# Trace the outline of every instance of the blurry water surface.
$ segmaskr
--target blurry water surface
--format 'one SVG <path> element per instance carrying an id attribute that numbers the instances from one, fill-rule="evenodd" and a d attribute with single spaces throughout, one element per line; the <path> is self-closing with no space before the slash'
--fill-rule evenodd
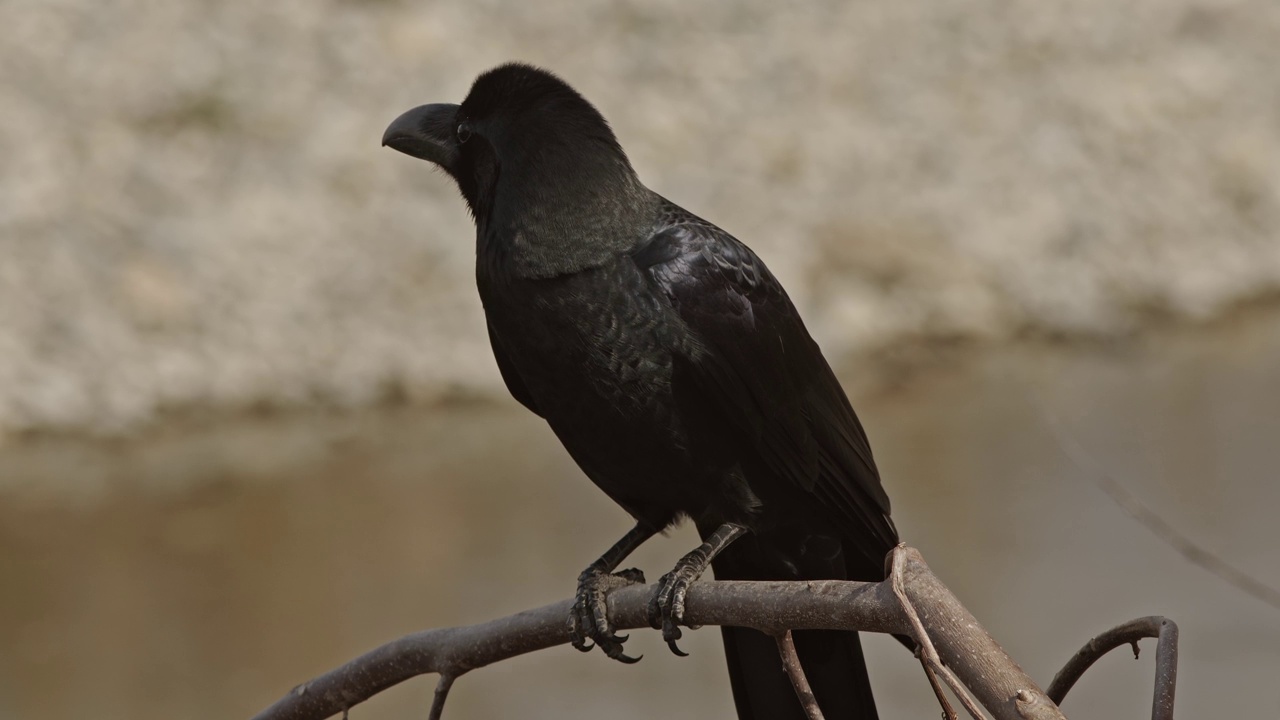
<path id="1" fill-rule="evenodd" d="M 543 423 L 513 403 L 460 402 L 436 407 L 399 406 L 359 412 L 177 419 L 138 438 L 111 440 L 40 436 L 10 439 L 0 457 L 0 719 L 196 720 L 247 717 L 298 683 L 388 639 L 419 629 L 479 621 L 567 597 L 579 570 L 629 527 L 628 519 L 581 476 Z M 948 350 L 890 384 L 847 366 L 846 383 L 871 436 L 901 531 L 1014 656 L 1043 684 L 1090 635 L 1135 616 L 1164 613 L 1181 624 L 1180 717 L 1280 716 L 1280 700 L 1268 690 L 1280 675 L 1280 613 L 1192 566 L 1121 511 L 1063 451 L 1047 417 L 1088 450 L 1088 458 L 1195 540 L 1272 585 L 1280 585 L 1280 483 L 1280 313 L 1272 307 L 1211 327 L 1161 331 L 1140 340 Z M 456 683 L 448 718 L 546 717 L 683 718 L 728 717 L 731 703 L 715 631 L 689 633 L 690 658 L 673 658 L 650 632 L 635 632 L 630 646 L 646 659 L 630 667 L 563 647 L 476 671 Z M 1075 717 L 1142 717 L 1148 714 L 1152 668 L 1147 642 L 1140 662 L 1118 651 L 1087 674 L 1064 708 Z M 936 717 L 937 709 L 918 667 L 890 640 L 866 640 L 883 717 Z M 434 680 L 422 679 L 397 687 L 351 713 L 366 720 L 424 716 Z M 643 548 L 635 561 L 655 578 L 694 543 L 690 528 Z"/>

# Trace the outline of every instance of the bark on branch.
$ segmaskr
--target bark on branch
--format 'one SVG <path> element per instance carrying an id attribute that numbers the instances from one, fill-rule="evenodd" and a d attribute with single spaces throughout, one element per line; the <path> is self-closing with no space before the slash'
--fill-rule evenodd
<path id="1" fill-rule="evenodd" d="M 1152 714 L 1152 720 L 1172 720 L 1177 671 L 1177 651 L 1178 627 L 1172 620 L 1158 616 L 1151 616 L 1130 621 L 1089 640 L 1054 677 L 1047 694 L 1056 703 L 1061 704 L 1069 690 L 1090 666 L 1108 652 L 1123 645 L 1131 645 L 1136 659 L 1139 653 L 1138 640 L 1145 638 L 1157 637 L 1155 685 Z"/>
<path id="2" fill-rule="evenodd" d="M 928 568 L 917 550 L 900 546 L 895 563 L 898 594 L 894 582 L 870 583 L 847 581 L 775 582 L 711 581 L 694 583 L 687 596 L 686 621 L 695 625 L 728 625 L 754 628 L 776 637 L 796 629 L 841 629 L 909 635 L 920 641 L 916 628 L 922 626 L 928 633 L 926 641 L 943 665 L 997 720 L 1034 720 L 1064 717 L 1052 700 L 1016 664 Z M 440 673 L 442 681 L 432 713 L 437 716 L 450 683 L 468 671 L 522 654 L 569 642 L 570 599 L 477 625 L 424 631 L 395 640 L 299 686 L 256 716 L 254 720 L 321 720 L 344 711 L 394 685 L 421 674 Z M 648 628 L 647 605 L 655 586 L 628 586 L 615 591 L 608 596 L 609 617 L 618 630 Z"/>

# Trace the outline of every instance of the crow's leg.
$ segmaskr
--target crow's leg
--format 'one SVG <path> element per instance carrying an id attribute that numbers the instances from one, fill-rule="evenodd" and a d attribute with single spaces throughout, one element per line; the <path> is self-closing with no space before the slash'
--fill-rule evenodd
<path id="1" fill-rule="evenodd" d="M 662 577 L 657 590 L 649 605 L 649 620 L 653 628 L 662 628 L 663 636 L 673 653 L 682 656 L 688 655 L 679 649 L 676 642 L 683 634 L 677 624 L 682 624 L 685 610 L 685 598 L 689 585 L 702 575 L 715 557 L 735 540 L 746 532 L 745 527 L 727 522 L 708 536 L 703 544 L 683 557 L 672 571 Z"/>
<path id="2" fill-rule="evenodd" d="M 626 637 L 615 634 L 608 619 L 606 597 L 611 590 L 627 585 L 646 582 L 641 570 L 633 568 L 614 573 L 614 569 L 633 551 L 655 534 L 655 530 L 641 522 L 580 574 L 573 608 L 569 620 L 572 646 L 585 653 L 597 644 L 608 657 L 627 663 L 633 663 L 640 659 L 625 655 L 622 651 Z"/>

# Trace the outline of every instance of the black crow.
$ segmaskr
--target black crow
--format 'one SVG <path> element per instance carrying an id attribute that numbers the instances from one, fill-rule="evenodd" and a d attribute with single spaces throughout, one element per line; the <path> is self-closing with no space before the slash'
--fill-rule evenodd
<path id="1" fill-rule="evenodd" d="M 514 399 L 544 419 L 588 477 L 636 519 L 636 526 L 580 575 L 572 621 L 575 648 L 586 651 L 594 644 L 615 659 L 631 661 L 604 613 L 604 593 L 619 583 L 641 581 L 638 571 L 613 572 L 637 546 L 684 517 L 692 518 L 704 542 L 661 579 L 650 617 L 676 653 L 687 587 L 710 565 L 719 579 L 884 579 L 884 557 L 898 539 L 866 435 L 834 375 L 779 282 L 751 250 L 729 234 L 644 187 L 601 113 L 563 81 L 542 69 L 513 63 L 480 74 L 462 104 L 430 104 L 405 112 L 387 128 L 382 144 L 440 166 L 455 180 L 476 223 L 477 283 L 498 368 Z M 820 706 L 828 718 L 875 718 L 876 712 L 857 632 L 801 631 L 794 633 L 799 655 Z M 722 628 L 735 701 L 741 718 L 802 718 L 802 709 L 781 667 L 774 640 L 756 630 Z"/>

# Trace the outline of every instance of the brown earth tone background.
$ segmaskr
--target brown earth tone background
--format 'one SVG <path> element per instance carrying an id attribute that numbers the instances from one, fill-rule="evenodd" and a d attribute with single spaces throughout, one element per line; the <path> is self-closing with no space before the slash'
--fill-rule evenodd
<path id="1" fill-rule="evenodd" d="M 568 596 L 578 571 L 627 527 L 627 519 L 582 477 L 545 428 L 506 397 L 490 358 L 471 278 L 472 234 L 462 204 L 443 175 L 377 145 L 387 121 L 416 103 L 459 100 L 478 71 L 514 58 L 554 68 L 602 108 L 648 185 L 732 231 L 757 249 L 788 287 L 868 425 L 903 534 L 1031 673 L 1045 682 L 1086 637 L 1132 616 L 1165 612 L 1183 626 L 1180 717 L 1280 716 L 1280 703 L 1266 690 L 1280 673 L 1280 614 L 1195 568 L 1127 517 L 1089 481 L 1102 468 L 1199 543 L 1279 586 L 1280 291 L 1280 6 L 1268 2 L 1008 3 L 733 3 L 287 2 L 265 5 L 48 2 L 0 1 L 0 714 L 0 719 L 247 717 L 299 682 L 389 638 L 425 627 L 477 621 Z M 648 657 L 633 668 L 559 648 L 460 679 L 447 717 L 725 717 L 731 708 L 715 632 L 691 633 L 691 659 L 670 658 L 647 632 L 631 641 Z M 1145 717 L 1152 665 L 1115 655 L 1089 674 L 1065 705 L 1073 717 Z M 920 671 L 891 641 L 867 640 L 884 718 L 936 715 Z M 352 711 L 369 720 L 425 713 L 432 682 L 420 680 Z M 685 528 L 636 558 L 655 578 L 692 544 Z M 1055 426 L 1087 449 L 1088 468 L 1067 457 Z"/>

